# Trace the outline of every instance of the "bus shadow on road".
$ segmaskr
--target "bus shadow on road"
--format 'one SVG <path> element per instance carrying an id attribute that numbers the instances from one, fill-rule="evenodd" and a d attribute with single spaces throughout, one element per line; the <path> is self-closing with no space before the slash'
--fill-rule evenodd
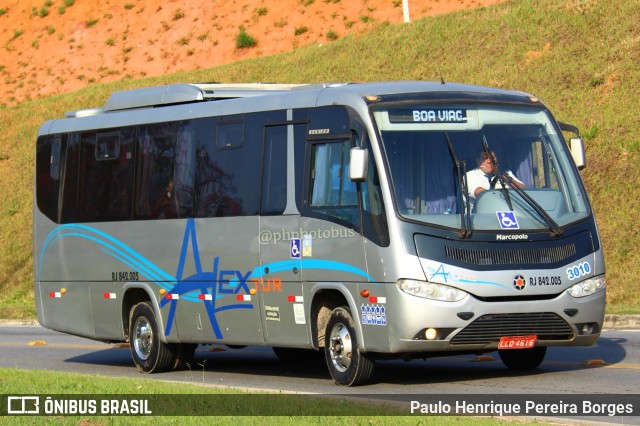
<path id="1" fill-rule="evenodd" d="M 623 362 L 626 355 L 623 345 L 627 340 L 623 338 L 602 338 L 594 346 L 582 348 L 566 347 L 550 347 L 545 360 L 538 369 L 527 371 L 513 371 L 504 366 L 497 352 L 479 356 L 467 355 L 417 359 L 409 361 L 397 360 L 378 360 L 373 383 L 404 384 L 423 384 L 481 380 L 504 377 L 535 376 L 592 368 L 599 368 Z M 247 375 L 324 380 L 331 380 L 325 360 L 321 358 L 309 361 L 291 362 L 281 362 L 269 347 L 247 347 L 236 349 L 218 345 L 214 346 L 200 345 L 191 363 L 175 371 L 164 373 L 174 379 L 182 376 L 194 378 L 196 374 L 222 374 Z M 66 359 L 65 362 L 111 367 L 133 368 L 134 364 L 128 347 L 121 345 L 115 345 L 108 349 L 88 353 Z"/>

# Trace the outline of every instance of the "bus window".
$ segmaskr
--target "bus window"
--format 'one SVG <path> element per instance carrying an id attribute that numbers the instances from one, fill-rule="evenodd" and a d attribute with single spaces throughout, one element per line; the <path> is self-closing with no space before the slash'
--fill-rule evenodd
<path id="1" fill-rule="evenodd" d="M 260 165 L 259 167 L 260 155 L 246 155 L 251 150 L 257 153 L 261 152 L 259 145 L 262 135 L 262 126 L 249 137 L 250 127 L 245 120 L 224 118 L 224 120 L 201 120 L 196 125 L 196 159 L 194 183 L 195 205 L 195 217 L 220 217 L 243 216 L 257 214 L 259 205 L 259 187 L 254 183 L 259 182 Z M 215 139 L 205 136 L 209 134 L 217 135 Z"/>
<path id="2" fill-rule="evenodd" d="M 350 142 L 345 140 L 340 142 L 318 143 L 312 145 L 311 160 L 311 178 L 309 190 L 309 204 L 317 213 L 330 216 L 339 219 L 357 227 L 359 223 L 357 192 L 356 183 L 349 180 L 348 166 L 349 162 Z"/>
<path id="3" fill-rule="evenodd" d="M 109 221 L 130 219 L 131 215 L 131 207 L 133 168 L 133 128 L 126 128 L 104 133 L 85 132 L 80 135 L 80 173 L 78 197 L 78 212 L 79 220 L 83 222 Z"/>
<path id="4" fill-rule="evenodd" d="M 58 198 L 60 183 L 59 177 L 60 165 L 60 135 L 54 137 L 48 136 L 43 136 L 39 138 L 37 142 L 36 163 L 36 174 L 37 178 L 36 187 L 37 203 L 40 210 L 50 219 L 57 222 L 58 220 Z"/>
<path id="5" fill-rule="evenodd" d="M 285 210 L 287 199 L 287 127 L 283 126 L 265 128 L 263 180 L 261 214 L 265 215 L 278 214 L 282 214 Z"/>
<path id="6" fill-rule="evenodd" d="M 135 212 L 137 218 L 148 218 L 169 219 L 188 216 L 192 210 L 193 178 L 192 165 L 195 160 L 195 151 L 193 147 L 192 134 L 188 121 L 156 124 L 141 126 L 138 130 L 138 168 L 136 190 Z"/>

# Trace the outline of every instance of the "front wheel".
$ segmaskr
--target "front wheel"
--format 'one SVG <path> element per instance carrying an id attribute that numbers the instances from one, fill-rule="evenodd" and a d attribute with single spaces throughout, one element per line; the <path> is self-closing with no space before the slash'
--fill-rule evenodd
<path id="1" fill-rule="evenodd" d="M 547 347 L 535 347 L 527 349 L 521 349 L 499 350 L 498 352 L 502 361 L 509 369 L 521 371 L 524 370 L 531 370 L 537 368 L 545 358 Z"/>
<path id="2" fill-rule="evenodd" d="M 358 341 L 352 316 L 348 307 L 338 307 L 332 311 L 331 315 L 326 327 L 325 340 L 325 356 L 329 371 L 336 384 L 346 386 L 355 386 L 367 383 L 372 377 L 375 364 L 372 356 L 360 352 L 358 348 Z"/>
<path id="3" fill-rule="evenodd" d="M 147 302 L 141 302 L 134 306 L 130 312 L 130 327 L 129 334 L 131 354 L 136 367 L 142 372 L 147 373 L 163 372 L 174 366 L 176 360 L 175 345 L 166 345 L 160 341 L 155 313 L 151 305 Z"/>

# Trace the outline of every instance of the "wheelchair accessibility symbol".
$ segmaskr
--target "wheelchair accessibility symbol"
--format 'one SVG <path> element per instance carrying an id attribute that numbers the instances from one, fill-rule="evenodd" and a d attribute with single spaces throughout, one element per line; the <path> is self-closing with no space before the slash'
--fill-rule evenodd
<path id="1" fill-rule="evenodd" d="M 502 230 L 503 229 L 520 229 L 514 212 L 510 211 L 498 211 L 496 213 Z"/>
<path id="2" fill-rule="evenodd" d="M 290 242 L 290 257 L 293 259 L 300 259 L 301 257 L 301 240 L 299 239 L 291 239 Z"/>

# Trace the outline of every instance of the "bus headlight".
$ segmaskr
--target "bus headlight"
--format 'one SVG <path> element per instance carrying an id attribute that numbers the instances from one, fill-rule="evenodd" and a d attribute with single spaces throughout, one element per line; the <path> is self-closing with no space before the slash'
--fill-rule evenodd
<path id="1" fill-rule="evenodd" d="M 606 288 L 606 279 L 604 275 L 603 276 L 591 278 L 583 281 L 567 289 L 567 293 L 573 297 L 578 298 L 588 296 L 594 294 L 603 290 Z"/>
<path id="2" fill-rule="evenodd" d="M 404 292 L 416 296 L 434 300 L 445 301 L 449 301 L 453 302 L 462 300 L 467 294 L 467 292 L 445 285 L 422 281 L 407 279 L 399 279 L 396 285 Z"/>

